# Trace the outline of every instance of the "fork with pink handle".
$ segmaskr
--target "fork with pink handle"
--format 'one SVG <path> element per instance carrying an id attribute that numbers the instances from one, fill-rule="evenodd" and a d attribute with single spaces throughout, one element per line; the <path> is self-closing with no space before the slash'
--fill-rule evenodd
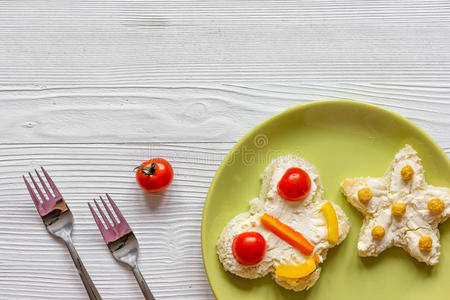
<path id="1" fill-rule="evenodd" d="M 43 222 L 48 232 L 64 241 L 68 249 L 90 299 L 101 299 L 101 298 L 96 288 L 82 262 L 73 244 L 71 237 L 73 226 L 73 217 L 70 210 L 56 186 L 51 178 L 43 167 L 41 167 L 43 173 L 52 191 L 52 193 L 39 173 L 35 170 L 37 176 L 46 195 L 45 196 L 38 184 L 30 173 L 28 174 L 39 196 L 38 197 L 32 187 L 23 175 L 24 180 L 30 195 Z"/>
<path id="2" fill-rule="evenodd" d="M 103 198 L 101 196 L 100 198 L 113 224 L 112 225 L 95 199 L 94 202 L 106 226 L 103 225 L 100 219 L 89 202 L 88 205 L 96 223 L 102 235 L 104 240 L 113 256 L 116 260 L 127 265 L 131 268 L 143 294 L 147 300 L 155 300 L 144 278 L 139 269 L 137 264 L 139 247 L 138 242 L 130 227 L 120 211 L 108 194 L 106 196 L 117 217 L 117 220 L 112 212 L 106 204 Z"/>

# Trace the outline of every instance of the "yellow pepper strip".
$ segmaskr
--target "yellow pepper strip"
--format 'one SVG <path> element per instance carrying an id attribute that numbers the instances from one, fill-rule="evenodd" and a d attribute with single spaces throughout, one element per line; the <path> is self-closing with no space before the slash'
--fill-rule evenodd
<path id="1" fill-rule="evenodd" d="M 333 206 L 330 202 L 326 202 L 326 203 L 322 205 L 321 209 L 323 212 L 325 216 L 325 218 L 327 222 L 328 236 L 328 240 L 330 244 L 335 244 L 338 242 L 339 236 L 339 229 L 338 222 L 336 214 L 336 212 Z"/>
<path id="2" fill-rule="evenodd" d="M 314 259 L 312 258 L 308 258 L 305 262 L 299 265 L 288 265 L 282 264 L 278 265 L 275 271 L 275 273 L 277 276 L 285 278 L 290 279 L 302 278 L 307 276 L 313 272 L 316 268 L 316 264 Z"/>

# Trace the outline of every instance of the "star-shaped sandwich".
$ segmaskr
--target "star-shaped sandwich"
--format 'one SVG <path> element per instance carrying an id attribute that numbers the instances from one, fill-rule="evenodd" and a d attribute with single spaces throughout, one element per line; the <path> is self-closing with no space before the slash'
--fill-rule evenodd
<path id="1" fill-rule="evenodd" d="M 433 265 L 439 262 L 440 249 L 438 225 L 446 220 L 450 215 L 450 189 L 445 187 L 436 187 L 427 184 L 424 177 L 424 171 L 421 161 L 416 152 L 410 145 L 406 145 L 395 156 L 384 176 L 380 178 L 364 177 L 347 179 L 341 184 L 342 190 L 348 201 L 354 206 L 365 216 L 358 241 L 358 251 L 360 256 L 376 256 L 386 249 L 392 246 L 400 246 L 416 259 L 429 265 Z"/>

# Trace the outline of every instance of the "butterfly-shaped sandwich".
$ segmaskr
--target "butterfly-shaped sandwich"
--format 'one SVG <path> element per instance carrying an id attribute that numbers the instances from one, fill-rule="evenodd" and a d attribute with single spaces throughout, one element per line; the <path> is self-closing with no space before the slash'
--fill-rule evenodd
<path id="1" fill-rule="evenodd" d="M 326 257 L 328 249 L 337 245 L 343 241 L 348 233 L 350 226 L 348 218 L 339 206 L 322 198 L 322 188 L 318 172 L 311 163 L 293 155 L 279 157 L 272 161 L 265 171 L 262 177 L 262 187 L 259 197 L 250 201 L 249 211 L 240 214 L 235 217 L 225 226 L 217 242 L 217 251 L 219 259 L 225 270 L 244 278 L 252 279 L 262 277 L 271 273 L 275 281 L 284 288 L 299 291 L 310 288 L 318 280 L 321 270 L 320 265 Z"/>

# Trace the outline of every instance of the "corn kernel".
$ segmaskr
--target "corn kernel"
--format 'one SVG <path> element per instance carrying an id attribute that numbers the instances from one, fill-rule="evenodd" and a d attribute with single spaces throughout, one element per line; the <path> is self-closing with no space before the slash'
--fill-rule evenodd
<path id="1" fill-rule="evenodd" d="M 403 216 L 405 214 L 406 210 L 406 205 L 405 203 L 397 202 L 393 204 L 391 210 L 392 215 L 397 216 Z"/>
<path id="2" fill-rule="evenodd" d="M 373 195 L 372 194 L 371 190 L 368 188 L 363 188 L 358 191 L 358 197 L 360 201 L 361 202 L 365 204 L 369 202 L 372 198 Z"/>
<path id="3" fill-rule="evenodd" d="M 432 246 L 433 242 L 431 237 L 427 236 L 422 236 L 419 240 L 419 249 L 422 251 L 426 251 L 428 252 L 432 250 Z"/>
<path id="4" fill-rule="evenodd" d="M 414 172 L 413 168 L 409 165 L 407 165 L 403 167 L 401 171 L 401 176 L 404 181 L 408 181 L 409 180 L 413 177 L 414 173 Z"/>
<path id="5" fill-rule="evenodd" d="M 373 239 L 378 240 L 382 239 L 384 237 L 385 233 L 385 229 L 381 226 L 375 226 L 372 230 L 371 234 L 372 234 Z"/>
<path id="6" fill-rule="evenodd" d="M 440 214 L 444 211 L 445 207 L 444 201 L 438 198 L 435 198 L 428 201 L 427 206 L 430 211 L 435 214 Z"/>

